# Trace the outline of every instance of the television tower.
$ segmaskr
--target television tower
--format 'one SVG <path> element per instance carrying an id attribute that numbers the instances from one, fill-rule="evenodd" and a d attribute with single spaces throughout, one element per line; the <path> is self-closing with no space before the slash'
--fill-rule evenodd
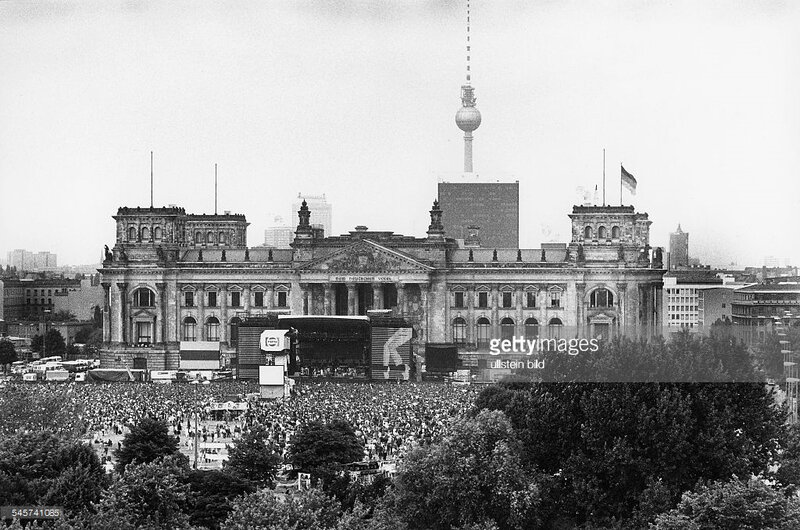
<path id="1" fill-rule="evenodd" d="M 478 128 L 481 122 L 481 115 L 478 109 L 475 107 L 476 101 L 474 94 L 474 89 L 471 85 L 470 58 L 471 53 L 470 32 L 470 0 L 467 0 L 466 50 L 466 82 L 461 88 L 461 94 L 462 106 L 457 112 L 455 118 L 456 124 L 464 133 L 464 173 L 473 173 L 472 152 L 472 132 Z"/>

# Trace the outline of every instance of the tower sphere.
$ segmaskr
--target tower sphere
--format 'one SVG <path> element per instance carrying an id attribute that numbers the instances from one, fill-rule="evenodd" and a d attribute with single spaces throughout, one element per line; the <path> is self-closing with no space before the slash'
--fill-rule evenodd
<path id="1" fill-rule="evenodd" d="M 455 120 L 458 127 L 465 132 L 471 132 L 477 129 L 481 122 L 481 115 L 478 109 L 473 106 L 463 106 L 456 112 Z"/>

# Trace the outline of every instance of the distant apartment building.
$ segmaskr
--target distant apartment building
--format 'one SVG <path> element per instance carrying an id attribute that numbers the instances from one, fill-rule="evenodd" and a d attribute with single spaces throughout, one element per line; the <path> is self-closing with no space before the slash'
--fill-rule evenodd
<path id="1" fill-rule="evenodd" d="M 800 282 L 760 284 L 744 287 L 735 291 L 732 303 L 732 318 L 740 338 L 750 344 L 758 343 L 764 340 L 767 335 L 772 333 L 777 320 L 792 326 L 800 326 Z"/>
<path id="2" fill-rule="evenodd" d="M 265 229 L 265 238 L 264 245 L 271 248 L 288 249 L 290 248 L 290 244 L 294 238 L 294 227 L 287 225 L 281 216 L 276 216 L 273 221 L 273 225 Z"/>
<path id="3" fill-rule="evenodd" d="M 103 307 L 104 291 L 99 282 L 99 273 L 82 280 L 63 278 L 31 279 L 4 279 L 3 284 L 3 314 L 6 321 L 14 321 L 33 318 L 40 318 L 48 315 L 52 316 L 61 311 L 69 311 L 79 320 L 85 321 L 93 319 L 95 306 Z"/>
<path id="4" fill-rule="evenodd" d="M 700 331 L 705 334 L 708 334 L 715 323 L 719 321 L 732 323 L 732 308 L 733 294 L 737 286 L 722 285 L 722 286 L 699 289 L 698 294 L 698 320 Z"/>
<path id="5" fill-rule="evenodd" d="M 17 249 L 7 253 L 7 262 L 10 266 L 15 267 L 19 271 L 38 271 L 51 270 L 57 268 L 57 255 L 53 253 L 45 251 L 37 252 L 30 252 L 24 249 Z"/>
<path id="6" fill-rule="evenodd" d="M 477 231 L 480 246 L 486 248 L 519 248 L 519 182 L 486 182 L 438 182 L 438 199 L 446 236 L 459 240 L 466 240 Z"/>
<path id="7" fill-rule="evenodd" d="M 325 236 L 332 236 L 332 205 L 328 203 L 325 194 L 319 195 L 306 195 L 299 193 L 295 202 L 293 202 L 291 211 L 288 218 L 293 220 L 297 218 L 297 213 L 301 207 L 304 200 L 311 214 L 310 225 L 323 228 Z M 292 241 L 294 238 L 294 230 L 292 230 Z M 290 248 L 288 246 L 279 248 Z"/>
<path id="8" fill-rule="evenodd" d="M 689 245 L 688 241 L 689 237 L 688 233 L 682 231 L 680 223 L 677 228 L 676 232 L 670 234 L 669 253 L 669 270 L 690 266 L 689 253 Z"/>
<path id="9" fill-rule="evenodd" d="M 715 271 L 708 269 L 699 269 L 697 270 L 677 270 L 671 271 L 664 275 L 664 328 L 665 333 L 687 330 L 691 332 L 697 332 L 701 331 L 700 292 L 706 289 L 722 286 L 723 280 L 716 275 Z"/>

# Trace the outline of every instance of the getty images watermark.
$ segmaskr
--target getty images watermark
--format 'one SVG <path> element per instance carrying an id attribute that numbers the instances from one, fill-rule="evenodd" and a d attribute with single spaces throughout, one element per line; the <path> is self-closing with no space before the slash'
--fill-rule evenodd
<path id="1" fill-rule="evenodd" d="M 570 338 L 572 339 L 540 338 L 530 339 L 520 336 L 515 336 L 510 339 L 491 339 L 489 345 L 490 353 L 494 355 L 507 354 L 535 355 L 546 352 L 559 352 L 574 356 L 580 353 L 595 352 L 600 348 L 600 338 L 586 339 Z"/>

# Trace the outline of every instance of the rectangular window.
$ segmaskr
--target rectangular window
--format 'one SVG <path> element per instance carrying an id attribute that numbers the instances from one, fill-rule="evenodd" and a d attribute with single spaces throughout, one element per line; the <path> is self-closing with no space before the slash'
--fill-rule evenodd
<path id="1" fill-rule="evenodd" d="M 239 292 L 232 292 L 231 295 L 231 305 L 234 307 L 240 307 L 241 305 L 241 293 Z"/>
<path id="2" fill-rule="evenodd" d="M 554 291 L 550 293 L 550 306 L 554 308 L 558 308 L 561 307 L 560 299 L 561 295 L 561 293 L 557 291 Z"/>
<path id="3" fill-rule="evenodd" d="M 150 344 L 152 341 L 152 331 L 151 322 L 136 322 L 136 328 L 137 338 L 136 342 L 142 344 Z"/>
<path id="4" fill-rule="evenodd" d="M 531 308 L 535 308 L 536 306 L 536 296 L 535 292 L 527 292 L 526 295 L 526 307 Z"/>
<path id="5" fill-rule="evenodd" d="M 208 293 L 208 307 L 216 307 L 217 305 L 217 293 L 212 291 Z"/>
<path id="6" fill-rule="evenodd" d="M 279 291 L 278 294 L 278 307 L 287 307 L 287 292 L 283 291 Z"/>
<path id="7" fill-rule="evenodd" d="M 454 307 L 459 308 L 464 308 L 464 292 L 460 291 L 458 291 L 454 293 Z"/>
<path id="8" fill-rule="evenodd" d="M 255 294 L 255 306 L 258 307 L 263 307 L 264 303 L 264 293 L 260 291 L 256 291 Z"/>
<path id="9" fill-rule="evenodd" d="M 512 292 L 503 292 L 502 295 L 502 307 L 505 308 L 511 308 L 512 306 Z"/>
<path id="10" fill-rule="evenodd" d="M 487 308 L 488 306 L 488 293 L 486 292 L 479 292 L 478 295 L 478 307 L 481 308 Z"/>
<path id="11" fill-rule="evenodd" d="M 187 307 L 193 307 L 194 305 L 194 292 L 190 291 L 188 291 L 184 293 L 185 300 L 184 298 L 184 305 Z"/>

